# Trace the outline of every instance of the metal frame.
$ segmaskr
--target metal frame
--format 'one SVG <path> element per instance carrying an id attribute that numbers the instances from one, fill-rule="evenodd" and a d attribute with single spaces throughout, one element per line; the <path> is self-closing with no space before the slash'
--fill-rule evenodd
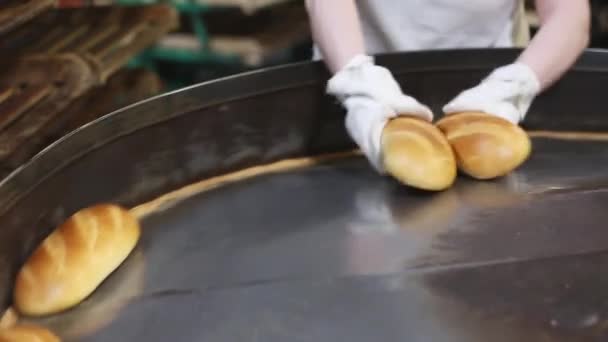
<path id="1" fill-rule="evenodd" d="M 350 149 L 354 146 L 343 128 L 343 110 L 323 92 L 328 73 L 319 62 L 306 62 L 251 72 L 201 84 L 149 99 L 107 115 L 73 132 L 49 147 L 0 183 L 0 298 L 4 306 L 8 303 L 11 283 L 18 266 L 52 227 L 80 208 L 101 201 L 111 201 L 130 206 L 194 181 L 246 167 L 288 158 Z M 459 90 L 477 81 L 492 68 L 513 60 L 520 50 L 506 49 L 502 50 L 457 50 L 393 54 L 380 56 L 378 61 L 391 69 L 406 90 L 436 109 Z M 531 128 L 582 130 L 608 129 L 608 121 L 605 117 L 605 84 L 608 80 L 608 53 L 601 51 L 587 51 L 568 75 L 554 87 L 535 102 L 526 125 Z"/>

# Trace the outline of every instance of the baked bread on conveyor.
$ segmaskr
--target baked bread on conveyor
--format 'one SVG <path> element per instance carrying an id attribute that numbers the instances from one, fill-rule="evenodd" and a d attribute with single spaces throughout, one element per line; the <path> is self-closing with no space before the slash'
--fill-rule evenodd
<path id="1" fill-rule="evenodd" d="M 480 180 L 491 179 L 505 175 L 517 168 L 527 159 L 531 152 L 531 142 L 526 132 L 520 127 L 498 117 L 478 112 L 465 112 L 447 116 L 438 121 L 436 125 L 443 131 L 454 151 L 459 169 L 467 175 Z"/>
<path id="2" fill-rule="evenodd" d="M 136 246 L 140 236 L 140 228 L 138 220 L 128 211 L 116 205 L 100 204 L 77 212 L 50 234 L 28 259 L 19 271 L 16 280 L 13 299 L 15 308 L 23 314 L 31 316 L 41 316 L 61 312 L 78 304 L 92 293 L 108 276 L 118 268 Z"/>
<path id="3" fill-rule="evenodd" d="M 146 261 L 142 248 L 138 246 L 111 276 L 84 301 L 69 310 L 57 314 L 38 317 L 25 317 L 25 322 L 52 328 L 57 335 L 68 341 L 85 341 L 91 336 L 112 324 L 135 298 L 142 295 L 145 287 Z"/>
<path id="4" fill-rule="evenodd" d="M 456 164 L 452 150 L 440 130 L 429 122 L 413 117 L 402 116 L 389 121 L 383 130 L 382 139 L 383 162 L 387 173 L 406 185 L 416 188 L 435 191 L 444 190 L 452 185 L 457 174 Z"/>

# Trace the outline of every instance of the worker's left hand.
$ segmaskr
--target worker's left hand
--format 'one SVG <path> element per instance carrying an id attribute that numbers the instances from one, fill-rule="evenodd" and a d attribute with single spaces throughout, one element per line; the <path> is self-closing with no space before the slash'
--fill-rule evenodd
<path id="1" fill-rule="evenodd" d="M 442 108 L 446 115 L 470 111 L 478 111 L 497 116 L 507 120 L 515 124 L 519 124 L 524 118 L 532 102 L 540 90 L 540 82 L 532 69 L 525 65 L 520 63 L 515 63 L 496 69 L 478 85 L 463 92 Z"/>

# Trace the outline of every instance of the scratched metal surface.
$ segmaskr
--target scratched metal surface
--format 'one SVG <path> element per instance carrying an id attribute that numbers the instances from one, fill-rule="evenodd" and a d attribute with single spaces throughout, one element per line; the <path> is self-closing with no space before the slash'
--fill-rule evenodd
<path id="1" fill-rule="evenodd" d="M 534 157 L 521 169 L 500 181 L 480 183 L 461 178 L 452 190 L 433 195 L 408 190 L 372 172 L 363 159 L 352 159 L 278 175 L 258 177 L 202 194 L 143 221 L 146 231 L 137 250 L 91 297 L 73 310 L 36 322 L 49 326 L 67 341 L 403 341 L 605 341 L 608 311 L 602 270 L 608 260 L 606 220 L 608 143 L 536 139 Z M 180 90 L 117 111 L 69 135 L 0 182 L 0 310 L 10 306 L 13 278 L 27 256 L 57 224 L 79 209 L 106 200 L 130 207 L 198 180 L 277 160 L 348 150 L 354 146 L 344 130 L 343 109 L 324 93 L 327 74 L 319 63 L 305 63 L 249 73 Z M 437 111 L 460 90 L 471 85 L 489 71 L 516 58 L 517 50 L 464 50 L 385 55 L 378 60 L 391 69 L 404 89 Z M 527 128 L 563 131 L 608 131 L 605 109 L 605 85 L 608 80 L 608 52 L 587 51 L 569 74 L 535 101 L 524 124 Z"/>
<path id="2" fill-rule="evenodd" d="M 67 340 L 82 341 L 432 341 L 605 341 L 608 337 L 608 278 L 602 270 L 608 265 L 608 209 L 608 175 L 608 142 L 563 141 L 535 138 L 533 156 L 520 170 L 496 182 L 477 182 L 461 177 L 453 189 L 433 196 L 410 190 L 372 172 L 363 159 L 355 158 L 286 173 L 256 177 L 195 196 L 166 211 L 151 216 L 144 221 L 145 232 L 136 254 L 91 297 L 73 311 L 37 321 L 52 328 Z"/>

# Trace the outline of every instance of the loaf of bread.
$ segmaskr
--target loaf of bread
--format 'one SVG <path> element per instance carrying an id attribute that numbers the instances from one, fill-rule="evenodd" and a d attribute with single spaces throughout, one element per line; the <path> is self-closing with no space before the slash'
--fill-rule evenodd
<path id="1" fill-rule="evenodd" d="M 109 204 L 100 204 L 77 212 L 50 234 L 24 264 L 17 276 L 14 292 L 14 303 L 17 310 L 26 315 L 38 316 L 56 313 L 70 308 L 78 304 L 91 294 L 128 256 L 135 247 L 140 236 L 140 228 L 138 220 L 128 211 L 118 206 Z"/>
<path id="2" fill-rule="evenodd" d="M 443 132 L 454 151 L 460 171 L 476 179 L 483 180 L 491 179 L 506 175 L 524 163 L 531 153 L 531 142 L 526 132 L 518 126 L 498 117 L 478 112 L 464 112 L 447 116 L 437 122 L 437 126 Z"/>
<path id="3" fill-rule="evenodd" d="M 32 325 L 27 325 L 17 325 L 7 329 L 0 330 L 0 342 L 60 342 L 60 339 L 55 334 L 48 330 L 44 328 L 38 326 Z"/>
<path id="4" fill-rule="evenodd" d="M 132 303 L 132 299 L 143 294 L 145 283 L 145 258 L 141 246 L 137 246 L 128 257 L 112 275 L 111 279 L 107 279 L 102 286 L 96 290 L 93 296 L 72 309 L 57 315 L 44 317 L 42 322 L 46 325 L 56 328 L 55 332 L 67 341 L 85 341 L 116 320 L 125 307 Z"/>
<path id="5" fill-rule="evenodd" d="M 435 191 L 443 190 L 453 185 L 457 172 L 455 158 L 453 152 L 444 136 L 435 126 L 428 122 L 420 119 L 407 116 L 401 116 L 389 121 L 384 128 L 382 136 L 383 166 L 388 173 L 405 185 L 424 190 Z"/>

